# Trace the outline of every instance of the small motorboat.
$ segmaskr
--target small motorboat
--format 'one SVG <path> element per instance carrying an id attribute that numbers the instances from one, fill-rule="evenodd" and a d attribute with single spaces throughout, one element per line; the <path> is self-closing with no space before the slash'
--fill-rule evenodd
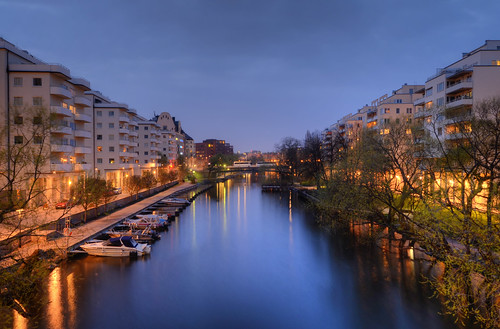
<path id="1" fill-rule="evenodd" d="M 140 243 L 150 243 L 157 240 L 161 238 L 160 234 L 159 234 L 154 230 L 150 227 L 148 227 L 142 230 L 133 230 L 130 226 L 126 225 L 118 225 L 107 231 L 106 234 L 113 238 L 126 236 L 130 236 L 136 241 Z"/>
<path id="2" fill-rule="evenodd" d="M 90 255 L 99 256 L 121 257 L 134 256 L 142 256 L 150 253 L 151 249 L 151 245 L 136 242 L 132 237 L 128 236 L 121 236 L 123 237 L 111 238 L 108 240 L 103 241 L 99 240 L 94 240 L 81 245 L 81 248 Z"/>
<path id="3" fill-rule="evenodd" d="M 169 204 L 178 204 L 180 205 L 188 204 L 192 203 L 188 200 L 180 198 L 174 198 L 170 197 L 168 198 L 162 199 L 161 202 Z"/>
<path id="4" fill-rule="evenodd" d="M 143 230 L 149 227 L 156 230 L 162 229 L 166 229 L 169 223 L 167 218 L 157 215 L 148 214 L 146 215 L 136 215 L 134 219 L 129 219 L 124 221 L 123 224 L 129 226 L 133 229 L 139 229 Z"/>

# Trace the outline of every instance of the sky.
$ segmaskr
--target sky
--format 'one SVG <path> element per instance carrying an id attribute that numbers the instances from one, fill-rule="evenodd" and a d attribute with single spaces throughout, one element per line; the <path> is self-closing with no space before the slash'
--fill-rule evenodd
<path id="1" fill-rule="evenodd" d="M 430 0 L 412 1 L 398 0 L 195 0 L 0 0 L 0 36 L 45 62 L 62 64 L 70 69 L 72 75 L 90 80 L 91 87 L 115 101 L 127 104 L 147 119 L 166 110 L 180 121 L 184 130 L 197 142 L 210 138 L 223 139 L 232 144 L 235 151 L 275 151 L 275 145 L 288 136 L 303 139 L 307 131 L 321 131 L 345 115 L 356 111 L 373 100 L 398 88 L 403 84 L 421 84 L 438 69 L 460 59 L 462 53 L 471 51 L 490 39 L 500 39 L 500 0 Z"/>

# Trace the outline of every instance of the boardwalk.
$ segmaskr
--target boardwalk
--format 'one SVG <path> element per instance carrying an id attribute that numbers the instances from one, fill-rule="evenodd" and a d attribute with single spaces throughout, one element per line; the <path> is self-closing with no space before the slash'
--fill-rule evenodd
<path id="1" fill-rule="evenodd" d="M 32 254 L 35 250 L 39 249 L 43 250 L 54 249 L 64 256 L 66 255 L 67 251 L 76 246 L 78 246 L 86 240 L 92 237 L 98 233 L 114 225 L 123 219 L 140 211 L 152 204 L 178 191 L 196 186 L 190 183 L 182 183 L 131 205 L 118 210 L 109 215 L 77 227 L 72 229 L 70 235 L 56 239 L 48 242 L 45 234 L 39 234 L 39 236 L 34 238 L 32 242 L 25 245 L 13 252 L 11 255 L 16 258 L 26 257 Z M 1 267 L 13 265 L 14 261 L 9 258 L 0 263 Z"/>

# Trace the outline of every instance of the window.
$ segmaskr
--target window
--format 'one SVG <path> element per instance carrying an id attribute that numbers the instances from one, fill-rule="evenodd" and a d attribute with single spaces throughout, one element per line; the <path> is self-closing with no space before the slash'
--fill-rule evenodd
<path id="1" fill-rule="evenodd" d="M 97 152 L 102 152 L 102 146 L 98 146 L 97 148 Z"/>
<path id="2" fill-rule="evenodd" d="M 34 144 L 38 145 L 42 144 L 42 137 L 40 136 L 34 136 L 33 141 Z"/>
<path id="3" fill-rule="evenodd" d="M 402 99 L 397 99 L 396 98 L 395 103 L 401 104 L 402 103 Z"/>
<path id="4" fill-rule="evenodd" d="M 115 162 L 114 158 L 109 158 L 109 163 L 111 164 L 115 163 Z"/>
<path id="5" fill-rule="evenodd" d="M 425 90 L 425 96 L 429 96 L 433 94 L 433 92 L 432 87 Z"/>
<path id="6" fill-rule="evenodd" d="M 144 147 L 149 147 L 149 143 L 144 143 Z"/>
<path id="7" fill-rule="evenodd" d="M 390 109 L 389 108 L 385 108 L 384 111 L 385 114 L 389 114 L 390 113 Z"/>
<path id="8" fill-rule="evenodd" d="M 148 160 L 145 160 L 144 163 L 148 163 Z"/>
<path id="9" fill-rule="evenodd" d="M 109 111 L 108 114 L 109 117 L 114 117 L 114 111 Z"/>
<path id="10" fill-rule="evenodd" d="M 102 160 L 104 159 L 101 158 L 97 158 L 97 163 L 101 164 L 104 162 Z"/>
<path id="11" fill-rule="evenodd" d="M 23 124 L 23 117 L 18 115 L 19 116 L 15 116 L 14 119 L 14 124 Z"/>
<path id="12" fill-rule="evenodd" d="M 390 123 L 390 119 L 389 118 L 385 118 L 384 121 L 384 123 Z"/>
<path id="13" fill-rule="evenodd" d="M 14 144 L 22 144 L 23 142 L 23 136 L 14 136 Z"/>
<path id="14" fill-rule="evenodd" d="M 408 117 L 407 122 L 411 124 L 412 123 L 412 119 L 410 117 L 409 119 Z"/>
<path id="15" fill-rule="evenodd" d="M 147 131 L 149 127 L 145 126 L 144 125 L 144 130 L 146 130 Z"/>
<path id="16" fill-rule="evenodd" d="M 42 78 L 33 78 L 33 86 L 42 86 Z"/>
<path id="17" fill-rule="evenodd" d="M 436 101 L 436 105 L 439 106 L 444 106 L 444 97 L 440 97 L 442 98 L 438 98 Z"/>
<path id="18" fill-rule="evenodd" d="M 398 118 L 396 118 L 396 122 L 395 120 L 396 124 L 398 124 L 400 123 L 400 119 Z"/>
<path id="19" fill-rule="evenodd" d="M 14 97 L 13 100 L 13 105 L 16 106 L 22 106 L 23 104 L 23 97 Z"/>
<path id="20" fill-rule="evenodd" d="M 363 117 L 362 116 L 358 116 L 357 119 L 358 121 L 362 121 L 363 119 Z"/>
<path id="21" fill-rule="evenodd" d="M 102 124 L 103 123 L 100 122 L 96 123 L 96 128 L 100 128 L 98 129 L 102 128 Z"/>
<path id="22" fill-rule="evenodd" d="M 108 126 L 111 130 L 112 129 L 114 128 L 114 123 L 109 123 Z"/>
<path id="23" fill-rule="evenodd" d="M 409 94 L 413 94 L 414 93 L 414 89 L 412 88 L 409 89 Z"/>
<path id="24" fill-rule="evenodd" d="M 96 137 L 97 140 L 102 140 L 102 135 L 97 135 L 97 139 Z"/>
<path id="25" fill-rule="evenodd" d="M 437 92 L 443 91 L 444 89 L 444 82 L 440 82 L 442 83 L 437 84 Z"/>
<path id="26" fill-rule="evenodd" d="M 148 151 L 146 151 L 145 150 L 144 155 L 148 155 Z"/>
<path id="27" fill-rule="evenodd" d="M 412 112 L 412 108 L 407 108 L 407 109 L 406 113 L 409 114 L 413 113 Z"/>
<path id="28" fill-rule="evenodd" d="M 139 130 L 139 127 L 137 126 L 135 126 L 135 130 Z"/>
<path id="29" fill-rule="evenodd" d="M 33 97 L 32 102 L 33 100 L 33 106 L 42 106 L 42 97 Z"/>
<path id="30" fill-rule="evenodd" d="M 114 146 L 110 146 L 109 148 L 109 152 L 114 152 L 115 150 Z"/>
<path id="31" fill-rule="evenodd" d="M 114 139 L 114 135 L 109 135 L 108 138 L 108 140 L 113 141 Z"/>
<path id="32" fill-rule="evenodd" d="M 96 115 L 99 117 L 102 117 L 102 111 L 96 111 Z"/>
<path id="33" fill-rule="evenodd" d="M 22 86 L 23 84 L 23 78 L 21 77 L 14 77 L 14 86 Z"/>
<path id="34" fill-rule="evenodd" d="M 163 148 L 163 151 L 166 151 L 166 148 Z"/>
<path id="35" fill-rule="evenodd" d="M 42 122 L 42 118 L 39 116 L 35 116 L 37 117 L 33 117 L 33 124 L 36 125 L 40 125 Z"/>
<path id="36" fill-rule="evenodd" d="M 147 139 L 148 139 L 149 135 L 144 135 L 144 138 Z"/>
<path id="37" fill-rule="evenodd" d="M 396 108 L 396 114 L 399 114 L 400 112 L 400 108 Z"/>
<path id="38" fill-rule="evenodd" d="M 442 127 L 439 127 L 437 131 L 438 135 L 441 136 L 442 134 Z"/>

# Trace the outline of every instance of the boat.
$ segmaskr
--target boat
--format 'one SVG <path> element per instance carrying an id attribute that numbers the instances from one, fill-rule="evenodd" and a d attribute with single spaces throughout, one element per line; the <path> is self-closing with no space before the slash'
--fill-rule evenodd
<path id="1" fill-rule="evenodd" d="M 154 230 L 152 228 L 148 227 L 142 230 L 133 230 L 130 226 L 126 225 L 118 225 L 107 231 L 106 233 L 108 236 L 113 238 L 125 236 L 130 236 L 136 241 L 140 243 L 149 243 L 157 240 L 161 238 L 160 234 L 159 234 Z"/>
<path id="2" fill-rule="evenodd" d="M 162 199 L 160 202 L 167 204 L 180 204 L 178 205 L 190 204 L 190 201 L 185 199 L 179 198 L 167 197 L 169 198 Z"/>
<path id="3" fill-rule="evenodd" d="M 123 224 L 129 226 L 134 229 L 144 229 L 148 228 L 155 229 L 166 229 L 169 223 L 167 215 L 165 219 L 163 216 L 150 214 L 146 214 L 144 215 L 135 215 L 136 219 L 129 219 L 124 221 Z"/>
<path id="4" fill-rule="evenodd" d="M 143 243 L 139 243 L 135 241 L 132 237 L 128 236 L 122 236 L 124 237 L 111 238 L 108 240 L 96 240 L 90 241 L 80 246 L 82 249 L 90 255 L 99 256 L 121 257 L 134 256 L 142 256 L 150 253 L 151 249 L 150 245 Z"/>

